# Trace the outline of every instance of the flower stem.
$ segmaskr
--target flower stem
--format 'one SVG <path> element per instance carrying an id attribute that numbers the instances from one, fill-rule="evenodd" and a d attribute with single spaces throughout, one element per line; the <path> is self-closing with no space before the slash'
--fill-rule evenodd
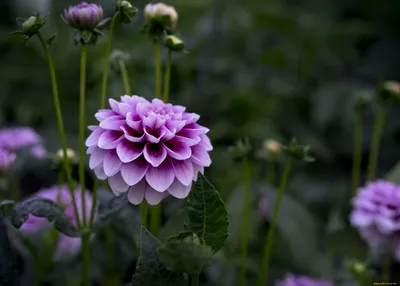
<path id="1" fill-rule="evenodd" d="M 272 186 L 276 185 L 275 184 L 275 177 L 276 173 L 275 170 L 275 166 L 274 162 L 267 162 L 267 166 L 266 169 L 267 173 L 266 175 L 267 179 L 267 183 Z"/>
<path id="2" fill-rule="evenodd" d="M 356 109 L 355 114 L 354 137 L 353 163 L 352 172 L 352 188 L 353 196 L 355 196 L 358 188 L 360 184 L 360 172 L 361 168 L 362 150 L 362 135 L 363 129 L 362 116 L 362 112 Z"/>
<path id="3" fill-rule="evenodd" d="M 82 285 L 85 286 L 90 286 L 90 278 L 89 274 L 90 260 L 90 232 L 87 232 L 81 237 L 82 241 Z"/>
<path id="4" fill-rule="evenodd" d="M 191 286 L 198 286 L 199 284 L 199 275 L 193 275 L 191 278 Z"/>
<path id="5" fill-rule="evenodd" d="M 278 194 L 275 202 L 272 220 L 269 228 L 267 238 L 265 250 L 261 266 L 259 279 L 257 284 L 260 286 L 264 286 L 267 280 L 268 270 L 271 256 L 274 237 L 276 227 L 276 223 L 279 212 L 279 208 L 280 204 L 287 182 L 288 178 L 292 165 L 292 158 L 289 158 L 284 171 L 281 181 Z"/>
<path id="6" fill-rule="evenodd" d="M 94 221 L 94 216 L 96 211 L 97 203 L 97 191 L 99 183 L 99 181 L 96 177 L 94 180 L 92 194 L 92 207 L 91 209 L 89 222 L 88 224 L 90 229 L 92 229 Z"/>
<path id="7" fill-rule="evenodd" d="M 103 73 L 102 78 L 101 100 L 101 109 L 103 109 L 105 105 L 106 100 L 107 88 L 108 80 L 109 62 L 109 58 L 111 51 L 112 42 L 113 34 L 114 27 L 119 14 L 120 13 L 116 13 L 113 17 L 111 22 L 110 25 L 107 44 L 105 52 L 104 61 Z"/>
<path id="8" fill-rule="evenodd" d="M 159 42 L 157 40 L 154 44 L 155 60 L 155 74 L 156 94 L 156 98 L 161 98 L 161 46 Z"/>
<path id="9" fill-rule="evenodd" d="M 37 34 L 45 53 L 48 64 L 51 79 L 53 96 L 54 105 L 58 124 L 59 134 L 63 152 L 63 157 L 67 159 L 67 145 L 65 132 L 62 115 L 59 97 L 58 93 L 58 89 L 55 71 L 53 60 L 47 43 L 40 32 L 38 30 Z M 78 210 L 74 194 L 74 186 L 70 168 L 68 160 L 63 160 L 64 167 L 67 178 L 68 187 L 70 192 L 74 209 L 74 213 L 79 229 L 81 226 Z"/>
<path id="10" fill-rule="evenodd" d="M 369 156 L 368 173 L 368 181 L 372 181 L 375 180 L 377 163 L 379 152 L 380 143 L 384 125 L 386 115 L 385 106 L 381 105 L 378 113 L 376 119 L 374 127 L 372 140 L 370 148 Z"/>
<path id="11" fill-rule="evenodd" d="M 141 221 L 141 225 L 146 228 L 147 228 L 147 219 L 148 209 L 148 205 L 146 201 L 144 199 L 140 205 Z"/>
<path id="12" fill-rule="evenodd" d="M 161 201 L 159 204 L 151 207 L 150 210 L 150 228 L 151 232 L 153 235 L 157 235 L 159 231 L 161 223 L 162 209 Z"/>
<path id="13" fill-rule="evenodd" d="M 243 160 L 243 169 L 245 189 L 243 204 L 243 218 L 242 231 L 241 252 L 242 256 L 241 257 L 241 268 L 240 272 L 239 285 L 244 286 L 246 283 L 247 257 L 248 241 L 248 237 L 249 215 L 250 208 L 251 192 L 251 168 L 249 160 L 246 156 Z"/>
<path id="14" fill-rule="evenodd" d="M 172 51 L 170 50 L 169 49 L 168 54 L 166 68 L 164 80 L 164 96 L 163 100 L 166 104 L 168 102 L 170 85 L 171 66 L 172 60 Z"/>
<path id="15" fill-rule="evenodd" d="M 127 70 L 125 62 L 123 60 L 119 60 L 118 63 L 120 70 L 122 78 L 124 89 L 124 91 L 126 95 L 130 95 L 131 93 L 131 88 L 130 84 Z"/>
<path id="16" fill-rule="evenodd" d="M 392 259 L 390 255 L 389 256 L 386 263 L 383 265 L 382 274 L 382 282 L 386 283 L 390 282 L 390 274 Z"/>
<path id="17" fill-rule="evenodd" d="M 82 212 L 82 225 L 86 228 L 86 217 L 85 182 L 85 160 L 84 162 L 85 154 L 85 146 L 84 142 L 85 138 L 85 98 L 86 76 L 87 52 L 87 47 L 84 43 L 81 46 L 81 57 L 80 80 L 80 91 L 79 126 L 79 148 L 80 152 L 79 171 L 79 180 L 81 188 Z"/>

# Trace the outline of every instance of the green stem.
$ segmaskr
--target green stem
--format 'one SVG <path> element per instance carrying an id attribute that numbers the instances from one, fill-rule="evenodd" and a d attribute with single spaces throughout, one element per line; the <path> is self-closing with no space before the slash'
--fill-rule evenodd
<path id="1" fill-rule="evenodd" d="M 368 175 L 368 181 L 372 181 L 375 179 L 377 163 L 379 152 L 380 143 L 384 125 L 386 115 L 385 106 L 383 105 L 382 104 L 377 115 L 374 127 L 372 140 L 370 148 L 369 156 Z"/>
<path id="2" fill-rule="evenodd" d="M 191 286 L 198 286 L 199 284 L 199 275 L 193 275 L 191 278 Z"/>
<path id="3" fill-rule="evenodd" d="M 54 105 L 58 124 L 59 134 L 63 152 L 63 157 L 67 159 L 67 144 L 62 115 L 59 97 L 56 77 L 54 65 L 49 48 L 49 46 L 39 31 L 37 34 L 45 53 L 47 60 L 51 78 L 53 97 Z M 78 210 L 74 194 L 74 186 L 70 168 L 68 160 L 63 160 L 64 167 L 67 178 L 68 187 L 71 195 L 72 201 L 74 208 L 74 213 L 79 229 L 81 226 Z"/>
<path id="4" fill-rule="evenodd" d="M 109 59 L 111 51 L 112 42 L 113 34 L 114 27 L 119 14 L 120 13 L 116 13 L 112 19 L 110 25 L 107 44 L 105 52 L 104 61 L 103 73 L 102 78 L 101 100 L 101 109 L 103 109 L 105 105 L 106 101 L 107 88 L 108 80 L 109 63 Z"/>
<path id="5" fill-rule="evenodd" d="M 112 236 L 112 232 L 110 227 L 106 227 L 105 230 L 105 242 L 107 258 L 108 270 L 109 272 L 107 273 L 111 276 L 113 273 L 114 275 L 114 260 L 113 247 Z M 106 285 L 111 285 L 111 283 L 109 283 Z"/>
<path id="6" fill-rule="evenodd" d="M 92 194 L 92 206 L 90 214 L 89 224 L 88 224 L 90 229 L 92 229 L 94 221 L 95 211 L 96 213 L 97 201 L 97 191 L 99 183 L 99 181 L 96 177 L 94 180 Z"/>
<path id="7" fill-rule="evenodd" d="M 82 285 L 85 286 L 90 286 L 90 277 L 89 273 L 90 261 L 90 232 L 86 232 L 81 238 L 82 244 Z"/>
<path id="8" fill-rule="evenodd" d="M 155 42 L 154 44 L 155 60 L 155 80 L 156 88 L 156 98 L 161 98 L 161 46 L 159 42 Z"/>
<path id="9" fill-rule="evenodd" d="M 131 88 L 130 83 L 126 66 L 124 61 L 123 60 L 119 60 L 118 63 L 120 70 L 122 78 L 124 89 L 124 91 L 126 95 L 130 95 L 131 93 Z"/>
<path id="10" fill-rule="evenodd" d="M 362 150 L 362 134 L 363 130 L 362 117 L 362 112 L 356 109 L 355 114 L 354 134 L 353 151 L 353 156 L 352 179 L 352 188 L 353 196 L 355 196 L 357 192 L 357 189 L 360 185 L 360 172 L 361 168 Z"/>
<path id="11" fill-rule="evenodd" d="M 279 208 L 280 204 L 287 182 L 288 178 L 292 165 L 292 158 L 289 158 L 284 171 L 281 181 L 278 194 L 275 202 L 272 220 L 269 228 L 267 238 L 265 250 L 261 266 L 259 279 L 257 284 L 260 286 L 264 286 L 267 280 L 270 260 L 271 256 L 274 237 L 276 226 L 277 219 L 279 212 Z"/>
<path id="12" fill-rule="evenodd" d="M 147 228 L 147 221 L 148 209 L 148 205 L 146 201 L 144 199 L 140 205 L 141 221 L 141 225 Z"/>
<path id="13" fill-rule="evenodd" d="M 87 53 L 87 47 L 84 43 L 81 46 L 81 57 L 80 80 L 80 106 L 79 111 L 80 109 L 79 116 L 79 148 L 80 152 L 79 169 L 79 180 L 81 188 L 82 217 L 82 223 L 83 227 L 86 227 L 86 216 L 85 183 L 85 131 L 86 130 L 85 123 L 85 99 L 86 75 Z"/>
<path id="14" fill-rule="evenodd" d="M 267 172 L 266 177 L 267 175 L 267 183 L 272 186 L 276 185 L 275 184 L 275 174 L 276 174 L 275 170 L 275 166 L 274 162 L 267 162 L 267 166 L 266 168 Z"/>
<path id="15" fill-rule="evenodd" d="M 241 253 L 241 267 L 239 281 L 240 286 L 246 285 L 246 279 L 247 261 L 248 239 L 249 214 L 250 210 L 251 192 L 251 168 L 249 160 L 246 156 L 243 160 L 243 169 L 245 189 L 243 204 L 243 219 L 242 230 Z"/>
<path id="16" fill-rule="evenodd" d="M 387 262 L 383 265 L 382 274 L 382 282 L 386 282 L 386 283 L 390 282 L 390 273 L 392 260 L 391 262 L 391 256 L 389 256 Z"/>
<path id="17" fill-rule="evenodd" d="M 150 228 L 151 232 L 153 235 L 157 235 L 159 231 L 161 223 L 162 210 L 162 206 L 161 201 L 159 204 L 151 207 L 150 210 Z"/>
<path id="18" fill-rule="evenodd" d="M 172 51 L 170 50 L 169 49 L 168 54 L 166 68 L 164 80 L 164 97 L 163 101 L 166 103 L 168 102 L 170 85 L 171 66 L 172 60 Z"/>

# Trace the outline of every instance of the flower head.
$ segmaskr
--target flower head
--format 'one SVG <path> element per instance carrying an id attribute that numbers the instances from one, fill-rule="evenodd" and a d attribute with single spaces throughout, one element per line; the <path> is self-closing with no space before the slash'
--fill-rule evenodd
<path id="1" fill-rule="evenodd" d="M 70 149 L 71 148 L 66 148 L 66 157 L 67 161 L 75 163 L 73 162 L 77 161 L 77 156 L 74 150 Z M 63 149 L 61 149 L 57 151 L 56 156 L 56 161 L 60 163 L 64 162 L 65 158 Z"/>
<path id="2" fill-rule="evenodd" d="M 70 27 L 74 28 L 78 30 L 92 30 L 102 21 L 103 17 L 103 10 L 100 5 L 84 2 L 74 6 L 70 6 L 69 8 L 64 10 L 64 18 Z"/>
<path id="3" fill-rule="evenodd" d="M 150 3 L 145 6 L 144 12 L 146 23 L 149 27 L 149 31 L 151 35 L 159 36 L 165 32 L 163 31 L 170 31 L 174 30 L 177 24 L 178 18 L 178 14 L 174 7 L 167 5 L 163 3 L 152 4 Z"/>
<path id="4" fill-rule="evenodd" d="M 352 201 L 353 209 L 350 215 L 350 223 L 359 230 L 361 236 L 371 245 L 376 245 L 380 243 L 387 243 L 392 249 L 397 260 L 400 260 L 400 187 L 387 181 L 379 180 L 370 183 L 365 187 L 360 189 L 357 195 Z"/>
<path id="5" fill-rule="evenodd" d="M 64 212 L 73 224 L 76 225 L 77 221 L 75 215 L 71 195 L 67 186 L 55 186 L 41 190 L 33 196 L 43 197 L 57 203 L 64 208 Z M 81 239 L 77 238 L 69 237 L 61 233 L 59 233 L 57 248 L 54 258 L 58 259 L 67 254 L 74 255 L 79 252 L 81 245 Z M 45 229 L 48 224 L 47 220 L 45 218 L 37 217 L 30 215 L 25 223 L 20 228 L 23 233 L 34 233 Z M 90 220 L 91 209 L 93 205 L 93 201 L 90 193 L 85 191 L 86 219 Z M 75 200 L 77 204 L 79 216 L 81 220 L 83 216 L 82 209 L 81 188 L 77 188 L 74 193 Z"/>
<path id="6" fill-rule="evenodd" d="M 117 0 L 116 3 L 116 10 L 119 14 L 121 22 L 125 23 L 129 23 L 131 22 L 133 17 L 137 14 L 138 10 L 137 8 L 132 5 L 129 1 L 123 0 Z"/>
<path id="7" fill-rule="evenodd" d="M 0 148 L 0 172 L 3 171 L 7 170 L 10 166 L 15 160 L 16 158 L 15 154 L 8 151 L 4 149 Z"/>
<path id="8" fill-rule="evenodd" d="M 17 22 L 20 26 L 20 30 L 18 30 L 11 33 L 13 34 L 20 34 L 24 35 L 24 39 L 27 40 L 37 34 L 46 21 L 46 17 L 42 19 L 38 13 L 37 13 L 25 19 L 23 18 L 17 17 Z"/>
<path id="9" fill-rule="evenodd" d="M 208 153 L 213 148 L 209 139 L 206 134 L 210 130 L 198 124 L 199 115 L 185 112 L 185 107 L 165 103 L 158 99 L 154 99 L 150 102 L 141 97 L 124 95 L 119 103 L 111 98 L 109 101 L 111 108 L 98 111 L 95 116 L 99 122 L 99 126 L 91 126 L 92 134 L 86 139 L 87 152 L 90 156 L 89 167 L 93 169 L 99 179 L 107 179 L 112 190 L 116 195 L 128 191 L 128 199 L 133 204 L 139 204 L 144 199 L 151 205 L 157 204 L 167 195 L 171 195 L 177 198 L 186 198 L 191 188 L 192 182 L 197 179 L 198 172 L 203 172 L 205 167 L 210 166 L 211 160 Z"/>
<path id="10" fill-rule="evenodd" d="M 28 127 L 12 127 L 8 128 L 0 129 L 0 148 L 2 148 L 14 152 L 24 148 L 30 147 L 30 151 L 33 156 L 37 158 L 43 158 L 47 153 L 42 144 L 40 135 L 32 129 Z"/>
<path id="11" fill-rule="evenodd" d="M 292 274 L 287 274 L 284 280 L 279 281 L 275 283 L 275 286 L 333 286 L 333 282 L 332 282 L 328 280 L 321 279 L 317 279 L 305 276 L 296 276 Z"/>

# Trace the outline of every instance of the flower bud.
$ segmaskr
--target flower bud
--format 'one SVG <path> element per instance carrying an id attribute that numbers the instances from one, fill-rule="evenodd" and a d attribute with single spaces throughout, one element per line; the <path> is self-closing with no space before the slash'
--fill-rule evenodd
<path id="1" fill-rule="evenodd" d="M 289 155 L 296 159 L 298 159 L 307 162 L 314 162 L 315 160 L 316 159 L 309 155 L 310 147 L 301 145 L 298 144 L 296 139 L 292 139 L 292 140 L 288 146 L 283 146 L 282 149 L 286 151 Z"/>
<path id="2" fill-rule="evenodd" d="M 86 30 L 90 31 L 96 28 L 98 24 L 102 21 L 103 17 L 103 10 L 100 5 L 94 4 L 90 4 L 86 2 L 82 2 L 82 3 L 74 6 L 68 7 L 70 8 L 64 10 L 64 20 L 69 26 L 78 30 Z"/>
<path id="3" fill-rule="evenodd" d="M 17 22 L 20 26 L 20 30 L 11 33 L 14 34 L 22 34 L 25 36 L 25 40 L 26 40 L 33 36 L 37 34 L 41 27 L 45 24 L 46 20 L 45 18 L 42 19 L 39 14 L 35 14 L 27 19 L 19 18 L 17 18 Z"/>
<path id="4" fill-rule="evenodd" d="M 245 138 L 245 139 L 237 141 L 236 145 L 229 147 L 228 151 L 231 153 L 233 160 L 238 161 L 244 159 L 245 157 L 250 155 L 252 151 L 252 147 L 251 146 L 248 138 Z"/>
<path id="5" fill-rule="evenodd" d="M 263 144 L 264 149 L 270 154 L 275 156 L 280 154 L 281 150 L 281 145 L 278 141 L 270 139 L 266 140 L 265 140 Z"/>
<path id="6" fill-rule="evenodd" d="M 355 98 L 354 109 L 357 111 L 361 111 L 363 110 L 372 104 L 374 100 L 374 94 L 370 92 L 360 92 L 362 93 L 358 93 Z"/>
<path id="7" fill-rule="evenodd" d="M 77 159 L 76 153 L 72 149 L 68 148 L 67 147 L 66 152 L 67 161 L 71 162 L 75 162 Z M 60 163 L 64 162 L 65 159 L 63 149 L 61 149 L 57 151 L 56 155 L 56 159 L 58 163 Z"/>
<path id="8" fill-rule="evenodd" d="M 395 98 L 400 98 L 400 83 L 393 81 L 386 81 L 378 87 L 379 96 L 381 101 L 382 102 L 383 102 L 392 97 Z"/>
<path id="9" fill-rule="evenodd" d="M 120 14 L 120 16 L 121 22 L 125 23 L 129 23 L 131 22 L 133 17 L 137 14 L 138 10 L 136 7 L 135 7 L 129 2 L 125 0 L 118 0 L 116 3 L 117 8 L 117 12 L 121 13 Z"/>
<path id="10" fill-rule="evenodd" d="M 172 51 L 176 52 L 180 52 L 183 51 L 185 46 L 183 41 L 179 38 L 173 35 L 168 35 L 170 36 L 166 37 L 165 43 L 166 47 Z"/>
<path id="11" fill-rule="evenodd" d="M 178 16 L 177 12 L 174 7 L 167 5 L 163 3 L 159 3 L 155 4 L 147 4 L 144 10 L 144 14 L 145 16 L 146 22 L 160 25 L 165 29 L 174 29 L 176 26 L 178 20 Z"/>

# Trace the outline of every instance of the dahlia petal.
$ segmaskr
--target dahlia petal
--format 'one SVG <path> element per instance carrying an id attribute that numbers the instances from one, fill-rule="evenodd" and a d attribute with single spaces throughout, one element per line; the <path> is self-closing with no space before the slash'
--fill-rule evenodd
<path id="1" fill-rule="evenodd" d="M 89 127 L 88 125 L 88 129 L 91 131 L 93 131 L 97 129 L 99 127 L 97 126 L 90 125 Z"/>
<path id="2" fill-rule="evenodd" d="M 88 150 L 87 148 L 86 154 L 92 154 L 95 149 L 98 148 L 98 147 L 94 145 L 95 146 L 88 147 Z"/>
<path id="3" fill-rule="evenodd" d="M 201 166 L 196 164 L 193 164 L 194 173 L 193 177 L 193 181 L 197 181 L 198 175 L 199 172 L 204 175 L 204 167 Z"/>
<path id="4" fill-rule="evenodd" d="M 350 221 L 351 225 L 358 227 L 366 227 L 371 225 L 374 221 L 374 220 L 373 216 L 367 213 L 362 212 L 358 211 L 355 211 L 350 214 Z"/>
<path id="5" fill-rule="evenodd" d="M 201 142 L 200 140 L 199 145 L 205 149 L 206 151 L 210 151 L 213 150 L 213 147 L 210 140 L 208 136 L 204 135 L 200 135 Z"/>
<path id="6" fill-rule="evenodd" d="M 157 136 L 153 135 L 151 131 L 146 127 L 145 126 L 144 131 L 146 140 L 151 143 L 159 143 L 161 138 L 163 137 L 166 132 L 165 130 L 160 130 L 158 135 Z"/>
<path id="7" fill-rule="evenodd" d="M 176 178 L 184 185 L 187 186 L 191 184 L 193 177 L 194 170 L 193 165 L 193 163 L 188 160 L 179 161 L 177 160 L 172 160 L 172 163 L 174 170 Z"/>
<path id="8" fill-rule="evenodd" d="M 192 159 L 194 163 L 199 165 L 202 166 L 207 167 L 211 165 L 211 159 L 208 152 L 202 147 L 198 145 L 191 147 L 192 151 Z"/>
<path id="9" fill-rule="evenodd" d="M 150 166 L 145 176 L 146 176 L 146 180 L 149 185 L 157 191 L 159 192 L 163 192 L 168 189 L 174 180 L 175 176 L 174 170 L 170 161 L 171 160 L 165 160 L 161 165 L 156 168 Z"/>
<path id="10" fill-rule="evenodd" d="M 115 150 L 109 150 L 105 155 L 103 163 L 104 173 L 109 177 L 113 176 L 114 175 L 119 171 L 122 164 L 122 163 L 117 154 Z"/>
<path id="11" fill-rule="evenodd" d="M 180 133 L 181 134 L 175 135 L 174 139 L 178 140 L 182 142 L 191 147 L 192 146 L 197 145 L 201 140 L 199 136 L 189 137 L 185 135 L 186 136 L 181 135 L 182 130 Z"/>
<path id="12" fill-rule="evenodd" d="M 134 134 L 134 132 L 129 129 L 129 128 L 125 126 L 121 126 L 122 131 L 123 130 L 125 138 L 132 142 L 143 142 L 145 139 L 145 134 L 139 135 L 141 134 Z"/>
<path id="13" fill-rule="evenodd" d="M 114 130 L 119 131 L 121 126 L 124 124 L 125 124 L 125 120 L 122 116 L 118 115 L 116 115 L 107 118 L 100 122 L 99 126 L 104 129 L 109 130 Z"/>
<path id="14" fill-rule="evenodd" d="M 97 147 L 93 150 L 93 151 L 90 157 L 89 164 L 90 169 L 94 169 L 95 168 L 103 162 L 104 157 L 107 152 L 106 150 L 101 149 Z"/>
<path id="15" fill-rule="evenodd" d="M 205 134 L 209 132 L 209 129 L 200 125 L 196 123 L 190 123 L 192 124 L 188 124 L 185 126 L 185 130 L 188 132 L 190 132 L 197 135 L 201 135 Z"/>
<path id="16" fill-rule="evenodd" d="M 167 155 L 167 151 L 163 144 L 153 144 L 147 143 L 144 149 L 144 157 L 153 167 L 157 167 L 166 159 Z"/>
<path id="17" fill-rule="evenodd" d="M 104 130 L 98 127 L 94 130 L 93 131 L 86 140 L 85 144 L 88 148 L 89 147 L 97 145 L 99 139 L 104 132 Z"/>
<path id="18" fill-rule="evenodd" d="M 118 108 L 118 103 L 117 101 L 113 99 L 109 99 L 109 103 L 112 110 L 117 113 L 120 113 L 119 106 Z"/>
<path id="19" fill-rule="evenodd" d="M 127 191 L 129 188 L 128 184 L 126 183 L 119 172 L 113 176 L 109 177 L 108 181 L 109 183 L 109 185 L 114 194 L 118 196 L 121 193 Z"/>
<path id="20" fill-rule="evenodd" d="M 183 185 L 182 183 L 177 180 L 174 180 L 174 181 L 168 189 L 168 193 L 172 195 L 174 197 L 180 199 L 186 198 L 188 195 L 191 189 L 192 184 L 190 184 L 187 186 Z"/>
<path id="21" fill-rule="evenodd" d="M 172 108 L 173 112 L 176 113 L 181 113 L 185 112 L 186 108 L 183 106 L 178 105 L 174 105 Z"/>
<path id="22" fill-rule="evenodd" d="M 123 163 L 127 163 L 131 162 L 139 157 L 143 152 L 143 145 L 138 143 L 133 143 L 129 141 L 125 140 L 122 140 L 118 145 L 116 150 L 118 156 Z"/>
<path id="23" fill-rule="evenodd" d="M 139 116 L 140 115 L 146 116 L 151 109 L 151 104 L 149 103 L 143 102 L 139 102 L 136 106 L 136 112 Z"/>
<path id="24" fill-rule="evenodd" d="M 160 133 L 164 134 L 162 136 L 163 141 L 167 141 L 170 140 L 175 137 L 175 133 L 168 129 L 167 127 L 163 126 L 162 126 L 160 130 Z"/>
<path id="25" fill-rule="evenodd" d="M 100 122 L 105 119 L 112 116 L 117 115 L 117 113 L 112 110 L 104 109 L 103 110 L 99 110 L 95 115 L 95 118 Z"/>
<path id="26" fill-rule="evenodd" d="M 164 108 L 165 103 L 161 100 L 156 98 L 154 98 L 151 103 L 156 107 L 162 108 L 163 106 Z"/>
<path id="27" fill-rule="evenodd" d="M 128 112 L 126 117 L 126 121 L 127 125 L 136 131 L 141 132 L 143 129 L 142 123 L 142 119 L 140 118 L 135 119 L 132 113 L 130 112 Z"/>
<path id="28" fill-rule="evenodd" d="M 131 104 L 123 103 L 124 102 L 120 103 L 119 102 L 118 106 L 121 115 L 126 116 L 128 113 L 134 111 L 132 110 L 133 106 Z M 121 98 L 122 100 L 122 97 Z"/>
<path id="29" fill-rule="evenodd" d="M 140 204 L 143 200 L 145 193 L 146 186 L 146 182 L 147 181 L 143 180 L 141 181 L 135 185 L 130 187 L 129 189 L 128 196 L 128 201 L 133 204 L 136 205 Z"/>
<path id="30" fill-rule="evenodd" d="M 123 164 L 121 167 L 121 174 L 123 178 L 128 185 L 132 186 L 136 184 L 141 180 L 142 180 L 146 173 L 149 167 L 149 165 L 143 158 L 139 158 L 141 159 L 138 159 L 133 162 L 127 164 Z"/>
<path id="31" fill-rule="evenodd" d="M 98 179 L 103 180 L 107 179 L 107 175 L 104 172 L 104 170 L 103 165 L 101 165 L 97 166 L 94 170 L 95 174 Z"/>
<path id="32" fill-rule="evenodd" d="M 171 157 L 178 160 L 185 160 L 191 157 L 192 153 L 192 151 L 190 147 L 183 142 L 175 140 L 171 140 L 164 143 L 165 149 L 167 150 L 167 154 Z"/>
<path id="33" fill-rule="evenodd" d="M 185 120 L 186 120 L 187 124 L 194 123 L 198 121 L 200 117 L 201 116 L 195 113 L 184 113 L 182 118 Z"/>
<path id="34" fill-rule="evenodd" d="M 119 142 L 123 139 L 122 133 L 117 131 L 106 131 L 99 137 L 98 142 L 98 146 L 103 149 L 110 150 L 110 149 L 114 149 L 118 146 Z"/>
<path id="35" fill-rule="evenodd" d="M 165 194 L 164 193 L 155 191 L 153 188 L 148 185 L 146 186 L 145 195 L 146 201 L 147 201 L 149 205 L 156 205 L 160 203 L 161 201 L 165 196 Z"/>
<path id="36" fill-rule="evenodd" d="M 159 116 L 153 112 L 150 112 L 150 113 L 147 117 L 143 119 L 143 125 L 151 128 L 152 129 L 157 129 L 164 125 L 165 125 L 165 119 L 163 119 Z"/>
<path id="37" fill-rule="evenodd" d="M 186 123 L 186 121 L 184 120 L 167 120 L 165 125 L 168 129 L 174 133 L 178 133 L 180 131 L 185 127 Z"/>

